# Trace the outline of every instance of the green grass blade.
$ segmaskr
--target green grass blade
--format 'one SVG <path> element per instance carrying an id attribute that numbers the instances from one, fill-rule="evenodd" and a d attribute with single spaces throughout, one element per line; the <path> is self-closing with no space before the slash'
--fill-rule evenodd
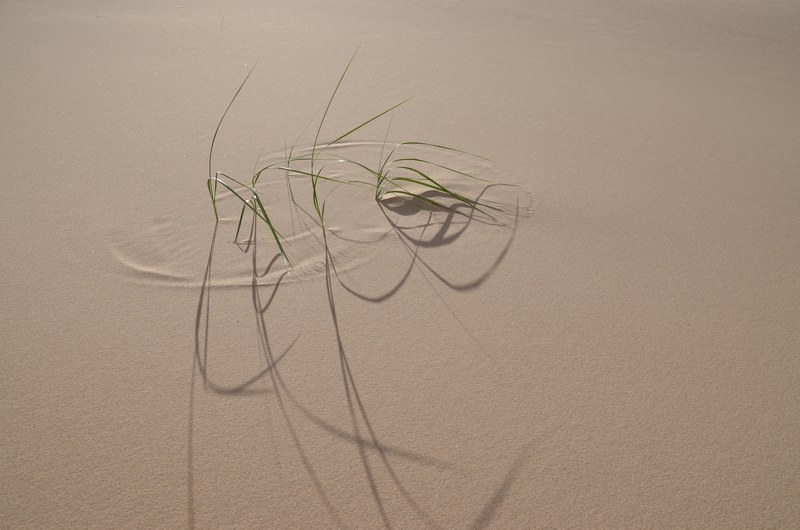
<path id="1" fill-rule="evenodd" d="M 212 175 L 212 159 L 215 142 L 222 124 L 228 112 L 252 73 L 256 65 L 254 64 L 244 79 L 231 100 L 222 115 L 217 125 L 213 135 L 209 152 L 209 159 L 208 163 L 209 175 L 209 180 Z M 215 181 L 212 195 L 212 199 L 215 199 L 216 195 L 217 186 Z"/>
<path id="2" fill-rule="evenodd" d="M 389 132 L 392 124 L 393 117 L 390 115 L 389 123 L 385 134 L 384 141 L 382 145 L 378 163 L 378 168 L 384 168 L 384 161 L 383 156 L 387 141 Z M 388 155 L 387 158 L 388 160 Z"/>
<path id="3" fill-rule="evenodd" d="M 286 265 L 290 267 L 290 262 L 288 258 L 287 254 L 280 240 L 282 236 L 278 233 L 268 216 L 261 200 L 258 194 L 254 192 L 254 198 L 263 214 L 263 218 L 268 226 L 279 249 L 280 253 L 283 258 Z"/>
<path id="4" fill-rule="evenodd" d="M 343 134 L 334 140 L 325 145 L 321 150 L 327 149 L 327 148 L 343 139 L 367 125 L 372 122 L 388 113 L 409 101 L 414 98 L 411 97 L 389 108 L 367 120 Z"/>
<path id="5" fill-rule="evenodd" d="M 410 171 L 418 175 L 431 184 L 432 185 L 428 187 L 432 187 L 441 191 L 448 194 L 453 194 L 449 190 L 422 171 L 418 169 L 408 166 L 399 166 L 398 169 L 402 169 Z M 401 177 L 397 177 L 398 180 L 402 180 L 413 181 L 407 178 Z M 417 182 L 421 184 L 421 182 Z"/>
<path id="6" fill-rule="evenodd" d="M 463 176 L 483 182 L 490 182 L 487 180 L 476 176 L 456 169 L 451 167 L 424 159 L 412 157 L 405 157 L 403 158 L 399 158 L 392 160 L 390 165 L 405 162 L 416 162 L 433 166 Z"/>
<path id="7" fill-rule="evenodd" d="M 434 200 L 415 193 L 403 190 L 392 190 L 391 193 L 395 195 L 401 195 L 408 196 L 429 204 L 438 208 L 452 212 L 452 213 L 466 215 L 462 213 L 455 209 L 438 202 Z"/>
<path id="8" fill-rule="evenodd" d="M 216 199 L 214 189 L 215 184 L 212 186 L 212 180 L 210 177 L 207 181 L 207 185 L 209 194 L 212 201 L 212 205 L 214 210 L 215 218 L 218 221 L 219 218 L 216 203 Z"/>
<path id="9" fill-rule="evenodd" d="M 263 219 L 261 213 L 256 210 L 253 205 L 249 203 L 249 200 L 245 199 L 228 184 L 221 180 L 216 179 L 218 183 L 227 189 L 237 197 L 242 203 L 247 204 L 249 208 L 253 211 L 260 217 Z"/>
<path id="10" fill-rule="evenodd" d="M 459 153 L 467 155 L 484 160 L 491 163 L 491 160 L 476 154 L 454 148 L 437 144 L 429 143 L 426 142 L 410 141 L 407 142 L 402 142 L 399 146 L 409 145 L 414 146 L 419 146 L 435 148 Z"/>
<path id="11" fill-rule="evenodd" d="M 327 177 L 318 173 L 313 173 L 296 168 L 289 167 L 276 168 L 281 169 L 290 173 L 309 177 L 339 184 L 352 185 L 362 185 L 372 187 L 372 184 L 357 180 L 341 180 Z"/>
<path id="12" fill-rule="evenodd" d="M 246 207 L 250 204 L 248 200 L 242 207 L 237 226 L 236 234 L 235 235 L 234 242 L 238 242 L 238 240 L 242 223 Z"/>
<path id="13" fill-rule="evenodd" d="M 436 190 L 450 196 L 454 199 L 463 203 L 490 217 L 493 217 L 486 212 L 480 207 L 484 207 L 499 211 L 497 208 L 480 203 L 477 201 L 464 196 L 445 187 L 440 184 L 423 172 L 417 169 L 405 166 L 399 168 L 405 169 L 413 172 L 421 176 L 424 180 L 415 179 L 408 177 L 395 177 L 391 181 L 401 181 L 410 182 Z"/>
<path id="14" fill-rule="evenodd" d="M 325 109 L 316 133 L 312 147 L 311 168 L 313 173 L 313 168 L 317 143 L 322 128 L 332 103 L 344 78 L 358 51 L 358 49 L 356 49 L 341 75 Z"/>
<path id="15" fill-rule="evenodd" d="M 252 186 L 250 186 L 234 178 L 229 176 L 226 174 L 219 172 L 216 173 L 218 179 L 221 176 L 232 181 L 241 186 L 248 189 L 252 189 Z"/>

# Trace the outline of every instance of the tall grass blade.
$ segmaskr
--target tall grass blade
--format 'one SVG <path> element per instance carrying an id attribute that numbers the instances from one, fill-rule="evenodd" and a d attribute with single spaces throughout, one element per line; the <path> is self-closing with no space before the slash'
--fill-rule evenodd
<path id="1" fill-rule="evenodd" d="M 212 173 L 212 159 L 215 141 L 225 117 L 236 99 L 252 73 L 256 65 L 254 64 L 244 79 L 231 100 L 222 115 L 217 125 L 213 135 L 209 152 L 209 160 L 208 164 L 209 174 L 209 179 L 211 179 Z M 212 200 L 215 201 L 216 197 L 217 186 L 215 181 L 212 197 Z M 218 220 L 218 217 L 215 204 L 215 216 Z"/>
<path id="2" fill-rule="evenodd" d="M 312 147 L 311 166 L 312 174 L 313 170 L 316 150 L 320 133 L 326 118 L 329 110 L 341 84 L 359 49 L 356 49 L 341 75 L 325 109 L 316 133 Z"/>
<path id="3" fill-rule="evenodd" d="M 365 126 L 395 109 L 413 99 L 413 97 L 411 97 L 389 108 L 367 120 L 330 142 L 324 147 L 320 150 L 328 149 L 327 148 L 333 145 Z"/>

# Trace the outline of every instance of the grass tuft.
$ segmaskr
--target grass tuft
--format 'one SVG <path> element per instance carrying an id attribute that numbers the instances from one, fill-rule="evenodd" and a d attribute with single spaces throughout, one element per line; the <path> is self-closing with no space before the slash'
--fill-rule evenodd
<path id="1" fill-rule="evenodd" d="M 320 135 L 335 98 L 356 55 L 356 51 L 346 65 L 330 97 L 316 130 L 310 153 L 295 155 L 295 145 L 284 147 L 284 160 L 256 169 L 248 184 L 211 168 L 214 145 L 225 117 L 250 77 L 255 66 L 247 73 L 222 115 L 214 132 L 209 151 L 209 174 L 207 185 L 215 216 L 218 221 L 217 192 L 219 185 L 231 192 L 242 204 L 234 240 L 238 242 L 245 213 L 249 211 L 266 224 L 286 265 L 292 267 L 285 245 L 285 240 L 271 220 L 261 196 L 256 187 L 263 175 L 280 173 L 286 180 L 290 198 L 295 201 L 290 182 L 295 178 L 303 178 L 310 182 L 313 207 L 324 235 L 325 225 L 325 200 L 321 198 L 320 185 L 324 183 L 372 188 L 374 192 L 374 200 L 379 202 L 392 196 L 407 197 L 427 206 L 461 215 L 472 216 L 477 212 L 490 220 L 497 220 L 492 212 L 500 212 L 499 208 L 463 194 L 452 185 L 444 186 L 431 172 L 438 171 L 457 179 L 471 179 L 487 182 L 483 179 L 445 164 L 436 155 L 453 153 L 486 160 L 482 157 L 449 146 L 417 141 L 409 141 L 398 143 L 387 149 L 388 134 L 391 120 L 387 128 L 377 166 L 342 156 L 330 156 L 326 152 L 360 130 L 387 115 L 412 99 L 407 99 L 371 116 L 328 142 L 320 142 Z M 430 154 L 430 156 L 398 156 L 407 146 Z M 325 171 L 332 165 L 345 166 L 345 171 L 339 171 L 336 176 Z"/>

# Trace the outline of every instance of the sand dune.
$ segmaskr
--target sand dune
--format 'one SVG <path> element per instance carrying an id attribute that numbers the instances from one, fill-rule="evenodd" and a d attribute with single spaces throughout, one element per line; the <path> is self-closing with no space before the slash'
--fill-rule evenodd
<path id="1" fill-rule="evenodd" d="M 0 343 L 4 365 L 0 395 L 0 522 L 7 527 L 442 527 L 796 527 L 798 523 L 800 326 L 800 169 L 800 8 L 789 2 L 719 1 L 502 2 L 303 2 L 281 4 L 234 2 L 6 2 L 0 7 L 2 155 L 5 178 Z M 414 100 L 331 151 L 372 160 L 384 145 L 410 140 L 451 146 L 485 158 L 440 151 L 441 159 L 497 184 L 482 198 L 502 206 L 494 223 L 395 196 L 377 204 L 372 189 L 329 187 L 325 238 L 314 217 L 306 181 L 293 208 L 282 179 L 265 179 L 260 189 L 289 248 L 293 269 L 285 266 L 266 226 L 245 221 L 244 245 L 233 242 L 240 204 L 226 191 L 219 195 L 221 221 L 216 224 L 206 185 L 209 147 L 219 118 L 248 70 L 257 65 L 219 130 L 211 170 L 247 179 L 258 164 L 282 159 L 289 145 L 307 153 L 331 92 L 354 50 L 359 49 L 319 135 L 322 143 L 409 96 Z M 483 181 L 453 178 L 452 184 L 471 197 L 483 193 Z"/>

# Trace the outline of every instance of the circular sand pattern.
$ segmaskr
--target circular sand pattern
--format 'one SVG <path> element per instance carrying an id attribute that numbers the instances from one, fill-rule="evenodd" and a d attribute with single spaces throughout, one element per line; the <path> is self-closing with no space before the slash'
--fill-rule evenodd
<path id="1" fill-rule="evenodd" d="M 485 159 L 450 150 L 421 145 L 402 145 L 393 152 L 389 176 L 425 181 L 429 186 L 407 181 L 383 182 L 381 201 L 375 201 L 377 176 L 351 161 L 357 161 L 374 170 L 391 151 L 382 143 L 361 142 L 338 145 L 316 152 L 315 172 L 326 177 L 317 181 L 317 195 L 320 209 L 324 206 L 325 237 L 314 204 L 310 175 L 311 148 L 293 151 L 292 172 L 285 170 L 285 153 L 262 156 L 259 167 L 272 166 L 259 179 L 256 188 L 271 222 L 279 233 L 290 264 L 286 266 L 269 227 L 249 210 L 245 210 L 238 239 L 234 242 L 243 202 L 233 193 L 219 184 L 217 198 L 220 221 L 215 227 L 211 202 L 185 210 L 170 212 L 127 237 L 118 237 L 112 250 L 126 279 L 145 283 L 176 286 L 201 286 L 208 263 L 213 264 L 213 283 L 220 288 L 303 280 L 323 275 L 328 264 L 338 274 L 374 263 L 377 257 L 391 260 L 398 272 L 405 270 L 412 260 L 433 269 L 450 269 L 471 261 L 471 246 L 482 245 L 481 255 L 500 260 L 520 222 L 531 215 L 531 195 L 516 186 Z M 433 187 L 439 185 L 463 197 L 477 200 L 480 206 L 472 207 Z M 250 197 L 247 189 L 226 180 L 245 199 Z M 416 167 L 436 184 L 403 167 Z M 208 231 L 198 230 L 198 226 L 208 226 Z"/>

